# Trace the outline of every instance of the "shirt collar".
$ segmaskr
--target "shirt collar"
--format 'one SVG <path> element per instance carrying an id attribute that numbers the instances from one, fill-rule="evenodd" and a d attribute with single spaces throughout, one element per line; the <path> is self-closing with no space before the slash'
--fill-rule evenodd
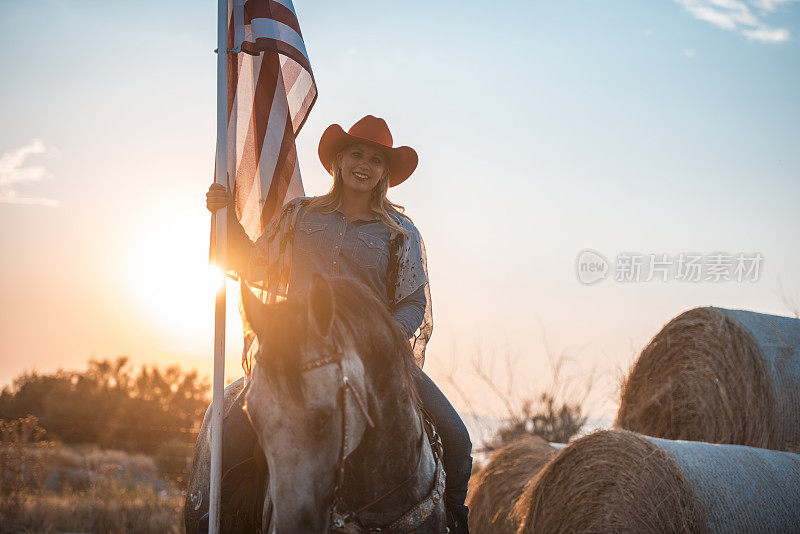
<path id="1" fill-rule="evenodd" d="M 376 221 L 380 219 L 377 215 L 373 215 L 372 217 L 367 219 L 363 218 L 358 218 L 353 220 L 356 221 L 360 221 L 358 220 L 370 222 L 371 221 Z M 337 208 L 336 207 L 336 211 L 346 216 L 341 208 Z"/>

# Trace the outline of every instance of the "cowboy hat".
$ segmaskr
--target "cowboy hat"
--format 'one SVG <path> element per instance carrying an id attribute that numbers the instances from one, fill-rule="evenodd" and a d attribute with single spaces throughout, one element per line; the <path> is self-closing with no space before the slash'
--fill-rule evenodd
<path id="1" fill-rule="evenodd" d="M 387 156 L 390 175 L 389 186 L 395 186 L 406 180 L 414 171 L 418 163 L 418 157 L 416 152 L 408 146 L 392 147 L 393 141 L 390 131 L 384 120 L 368 114 L 357 122 L 346 132 L 337 123 L 328 127 L 321 136 L 318 151 L 320 160 L 325 168 L 330 172 L 333 160 L 338 153 L 349 145 L 357 143 L 364 143 L 380 149 Z"/>

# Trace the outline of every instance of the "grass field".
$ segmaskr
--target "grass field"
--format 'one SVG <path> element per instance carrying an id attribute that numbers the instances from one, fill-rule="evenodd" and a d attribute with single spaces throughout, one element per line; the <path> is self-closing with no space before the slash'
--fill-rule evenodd
<path id="1" fill-rule="evenodd" d="M 122 533 L 176 533 L 182 531 L 182 496 L 179 491 L 168 495 L 159 495 L 151 488 L 142 487 L 130 488 L 114 484 L 99 484 L 88 491 L 82 492 L 54 492 L 44 491 L 25 495 L 21 506 L 10 514 L 4 513 L 0 521 L 0 532 L 57 533 L 63 532 Z"/>
<path id="2" fill-rule="evenodd" d="M 5 442 L 0 453 L 0 532 L 57 533 L 61 532 L 112 533 L 176 533 L 182 531 L 182 512 L 183 496 L 180 488 L 160 475 L 152 458 L 142 455 L 91 448 L 68 447 L 44 442 L 22 444 Z"/>

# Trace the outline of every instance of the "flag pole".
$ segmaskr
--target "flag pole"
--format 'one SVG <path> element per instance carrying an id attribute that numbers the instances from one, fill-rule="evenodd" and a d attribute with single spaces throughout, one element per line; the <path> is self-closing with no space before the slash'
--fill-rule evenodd
<path id="1" fill-rule="evenodd" d="M 209 534 L 219 533 L 220 517 L 220 502 L 222 471 L 222 428 L 223 420 L 226 304 L 226 283 L 224 278 L 217 291 L 215 301 L 215 327 L 211 422 L 211 450 L 209 512 Z M 227 52 L 228 0 L 218 0 L 217 85 L 217 129 L 215 182 L 227 186 L 227 128 L 228 124 L 227 109 Z M 227 241 L 227 207 L 217 211 L 215 218 L 215 255 L 218 266 L 224 270 L 226 263 Z"/>

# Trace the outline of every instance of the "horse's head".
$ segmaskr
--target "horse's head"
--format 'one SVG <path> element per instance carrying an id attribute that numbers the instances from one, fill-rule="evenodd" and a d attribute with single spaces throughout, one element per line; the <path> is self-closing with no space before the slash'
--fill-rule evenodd
<path id="1" fill-rule="evenodd" d="M 270 481 L 269 493 L 272 503 L 271 528 L 278 532 L 289 531 L 323 532 L 328 530 L 329 509 L 334 497 L 344 459 L 358 446 L 373 418 L 375 389 L 384 387 L 384 380 L 371 378 L 378 367 L 395 363 L 408 372 L 407 362 L 413 362 L 407 343 L 383 304 L 362 285 L 351 280 L 316 277 L 308 294 L 273 305 L 264 305 L 245 288 L 242 292 L 243 314 L 258 338 L 260 349 L 253 368 L 249 390 L 246 396 L 246 409 L 268 462 Z M 265 515 L 264 532 L 268 528 Z"/>

